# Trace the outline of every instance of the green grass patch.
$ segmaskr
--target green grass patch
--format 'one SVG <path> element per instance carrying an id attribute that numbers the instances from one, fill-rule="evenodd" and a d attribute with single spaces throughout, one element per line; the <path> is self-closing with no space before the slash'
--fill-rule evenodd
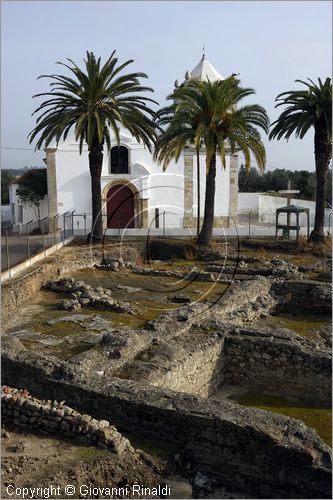
<path id="1" fill-rule="evenodd" d="M 331 317 L 318 316 L 308 313 L 294 313 L 291 315 L 286 314 L 274 315 L 270 315 L 261 322 L 260 326 L 264 326 L 286 328 L 295 332 L 296 334 L 309 339 L 318 339 L 320 335 L 316 332 L 322 327 L 331 325 Z"/>
<path id="2" fill-rule="evenodd" d="M 332 445 L 332 413 L 331 409 L 314 407 L 303 404 L 295 403 L 289 401 L 281 397 L 253 393 L 249 392 L 238 397 L 237 402 L 246 407 L 254 407 L 260 409 L 267 410 L 276 413 L 286 415 L 286 416 L 301 420 L 309 427 L 314 428 L 323 441 L 331 447 Z"/>

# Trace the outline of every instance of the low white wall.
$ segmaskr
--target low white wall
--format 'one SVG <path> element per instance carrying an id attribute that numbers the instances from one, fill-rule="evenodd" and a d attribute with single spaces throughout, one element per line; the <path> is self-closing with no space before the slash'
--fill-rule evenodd
<path id="1" fill-rule="evenodd" d="M 11 205 L 1 205 L 1 222 L 6 222 L 10 223 L 12 222 L 11 209 Z"/>
<path id="2" fill-rule="evenodd" d="M 273 196 L 262 193 L 239 193 L 238 203 L 239 211 L 239 215 L 247 215 L 251 211 L 253 215 L 257 215 L 259 222 L 266 223 L 275 224 L 276 216 L 276 210 L 287 205 L 287 198 L 280 196 Z M 315 203 L 316 202 L 294 198 L 290 200 L 292 204 L 309 209 L 310 217 L 310 226 L 314 226 L 315 208 Z M 306 226 L 307 222 L 306 214 L 300 214 L 300 226 Z M 329 214 L 331 213 L 331 209 L 325 209 L 325 226 L 329 226 Z M 283 214 L 279 216 L 279 223 L 286 223 L 286 215 Z M 291 224 L 295 220 L 296 225 L 296 216 L 291 214 Z"/>
<path id="3" fill-rule="evenodd" d="M 238 193 L 238 214 L 241 215 L 247 215 L 251 211 L 255 214 L 259 214 L 259 199 L 260 193 Z"/>
<path id="4" fill-rule="evenodd" d="M 283 197 L 278 197 L 266 195 L 259 195 L 259 221 L 264 222 L 275 223 L 276 209 L 287 205 L 287 200 Z M 310 226 L 314 226 L 315 210 L 315 202 L 306 200 L 296 199 L 291 199 L 291 204 L 303 207 L 309 209 L 310 221 Z M 306 214 L 300 214 L 300 225 L 306 225 L 307 221 Z M 325 209 L 325 226 L 328 225 L 328 219 L 331 209 Z M 279 218 L 279 222 L 286 221 L 286 216 L 282 214 Z M 294 219 L 296 225 L 296 215 L 292 214 L 291 217 L 291 222 L 292 224 Z"/>

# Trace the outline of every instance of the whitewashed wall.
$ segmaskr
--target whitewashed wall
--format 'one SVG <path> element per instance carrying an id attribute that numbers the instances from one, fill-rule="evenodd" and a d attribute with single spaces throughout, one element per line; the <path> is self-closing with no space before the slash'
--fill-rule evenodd
<path id="1" fill-rule="evenodd" d="M 149 198 L 149 225 L 153 222 L 155 215 L 155 208 L 159 208 L 161 214 L 166 211 L 166 227 L 173 228 L 183 227 L 184 207 L 184 158 L 182 155 L 177 163 L 172 161 L 164 173 L 162 167 L 153 160 L 152 155 L 143 145 L 136 142 L 126 130 L 122 129 L 120 133 L 121 137 L 121 144 L 129 149 L 130 174 L 110 174 L 110 154 L 105 147 L 104 153 L 101 184 L 102 191 L 113 181 L 117 180 L 122 181 L 126 180 L 131 182 L 139 192 L 139 198 Z M 78 213 L 84 213 L 91 214 L 91 186 L 87 148 L 86 145 L 81 156 L 78 151 L 78 144 L 72 139 L 59 143 L 56 155 L 56 175 L 58 212 L 62 213 L 74 210 Z M 219 158 L 217 167 L 215 211 L 217 216 L 222 215 L 227 216 L 229 212 L 229 168 L 222 170 Z M 201 159 L 201 212 L 203 215 L 204 205 L 205 183 L 206 168 L 204 155 Z M 194 157 L 193 168 L 193 215 L 196 216 L 197 199 L 196 174 L 196 160 Z M 90 221 L 86 220 L 89 227 Z"/>
<path id="2" fill-rule="evenodd" d="M 276 210 L 287 205 L 287 198 L 279 196 L 273 196 L 260 193 L 239 193 L 239 214 L 247 214 L 251 211 L 258 216 L 258 221 L 265 223 L 275 224 L 276 218 Z M 304 200 L 293 198 L 290 203 L 302 207 L 310 209 L 310 226 L 313 226 L 315 213 L 315 202 L 313 201 Z M 300 214 L 300 225 L 306 225 L 307 223 L 306 214 Z M 325 225 L 328 225 L 328 219 L 331 209 L 325 209 Z M 286 215 L 280 215 L 278 220 L 282 223 L 286 222 Z M 295 222 L 296 224 L 296 216 L 292 215 L 291 223 L 293 221 L 295 216 Z"/>
<path id="3" fill-rule="evenodd" d="M 276 209 L 287 205 L 287 200 L 283 197 L 278 197 L 263 195 L 259 196 L 259 220 L 262 222 L 275 222 L 275 217 Z M 314 226 L 315 208 L 315 202 L 313 201 L 303 200 L 295 198 L 291 199 L 291 204 L 297 205 L 309 209 L 310 219 L 310 226 Z M 306 225 L 306 214 L 300 214 L 300 225 Z M 328 224 L 328 217 L 331 210 L 329 209 L 325 209 L 325 225 Z M 294 219 L 296 223 L 296 216 L 290 216 L 295 218 Z M 283 216 L 281 216 L 281 220 L 283 220 Z M 293 219 L 291 219 L 292 224 Z"/>
<path id="4" fill-rule="evenodd" d="M 238 211 L 239 215 L 247 215 L 251 211 L 255 214 L 259 214 L 259 199 L 260 193 L 239 193 L 238 196 Z"/>

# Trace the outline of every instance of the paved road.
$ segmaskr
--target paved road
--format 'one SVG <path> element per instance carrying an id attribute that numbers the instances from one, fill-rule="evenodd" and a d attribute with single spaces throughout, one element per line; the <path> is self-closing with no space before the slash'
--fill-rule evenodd
<path id="1" fill-rule="evenodd" d="M 152 227 L 150 230 L 144 228 L 140 229 L 108 229 L 104 232 L 106 236 L 131 237 L 145 237 L 164 236 L 172 238 L 173 237 L 187 237 L 196 236 L 196 228 L 166 228 L 164 232 L 162 228 L 157 229 Z M 249 236 L 249 229 L 248 225 L 240 225 L 236 228 L 233 227 L 229 228 L 215 228 L 213 231 L 213 236 Z M 250 231 L 251 237 L 262 236 L 275 236 L 275 224 L 266 225 L 262 223 L 263 224 L 257 225 L 251 224 Z M 299 234 L 306 235 L 306 227 L 302 227 Z M 294 236 L 296 232 L 292 232 L 291 235 Z"/>

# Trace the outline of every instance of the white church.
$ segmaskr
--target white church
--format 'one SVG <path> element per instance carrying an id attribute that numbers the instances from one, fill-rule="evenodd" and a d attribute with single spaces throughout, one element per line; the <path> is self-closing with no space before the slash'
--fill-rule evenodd
<path id="1" fill-rule="evenodd" d="M 193 148 L 186 148 L 177 163 L 172 161 L 165 172 L 145 146 L 137 142 L 126 129 L 120 128 L 120 147 L 111 135 L 111 150 L 104 148 L 102 173 L 101 178 L 103 222 L 105 234 L 114 234 L 114 229 L 125 228 L 130 234 L 130 230 L 161 228 L 163 223 L 167 229 L 192 228 L 194 235 L 197 223 L 198 207 L 198 193 L 200 197 L 200 218 L 202 222 L 204 211 L 206 164 L 204 149 L 200 153 L 200 169 L 198 182 L 196 154 Z M 86 214 L 86 224 L 90 232 L 91 225 L 91 184 L 88 160 L 88 149 L 85 145 L 80 156 L 78 144 L 72 136 L 56 145 L 45 149 L 46 155 L 48 194 L 41 204 L 42 217 L 49 216 L 50 223 L 59 215 L 75 211 L 75 215 Z M 226 169 L 223 169 L 219 157 L 217 161 L 215 212 L 215 227 L 235 227 L 237 222 L 238 176 L 238 156 L 234 154 L 226 157 Z M 203 55 L 200 61 L 192 72 L 186 72 L 185 79 L 216 81 L 223 78 Z M 32 218 L 28 207 L 24 207 L 19 215 L 19 205 L 15 192 L 15 186 L 12 186 L 11 196 L 15 217 L 16 227 Z M 58 217 L 59 225 L 62 219 Z"/>

